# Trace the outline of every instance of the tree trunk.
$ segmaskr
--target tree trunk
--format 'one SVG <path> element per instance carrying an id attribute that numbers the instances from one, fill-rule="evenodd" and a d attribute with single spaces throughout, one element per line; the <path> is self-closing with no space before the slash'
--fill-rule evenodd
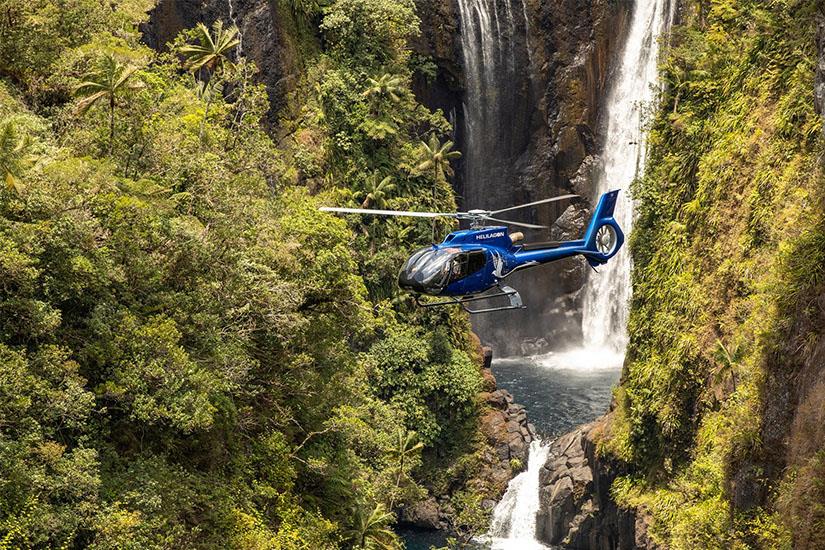
<path id="1" fill-rule="evenodd" d="M 113 92 L 110 96 L 109 107 L 109 134 L 108 155 L 111 157 L 113 149 L 113 144 L 115 129 L 115 121 L 114 117 L 115 107 L 115 98 Z"/>
<path id="2" fill-rule="evenodd" d="M 211 105 L 213 93 L 215 93 L 214 89 L 213 80 L 217 75 L 210 73 L 209 80 L 204 89 L 205 91 L 212 87 L 212 90 L 208 94 L 208 96 L 205 108 L 204 116 L 201 122 L 199 130 L 199 148 L 201 147 L 202 139 L 203 134 L 205 125 L 208 117 L 208 112 Z"/>

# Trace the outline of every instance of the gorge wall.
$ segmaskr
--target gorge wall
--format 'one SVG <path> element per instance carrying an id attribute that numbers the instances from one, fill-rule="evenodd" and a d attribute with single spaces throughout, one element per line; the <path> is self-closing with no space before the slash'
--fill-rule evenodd
<path id="1" fill-rule="evenodd" d="M 769 5 L 727 2 L 737 13 L 709 8 L 706 3 L 682 0 L 672 46 L 662 64 L 662 77 L 668 84 L 660 107 L 652 116 L 648 172 L 637 187 L 642 200 L 634 238 L 634 287 L 628 354 L 612 411 L 603 420 L 560 438 L 545 468 L 539 524 L 543 540 L 579 548 L 626 547 L 820 549 L 825 543 L 825 521 L 822 514 L 825 444 L 822 412 L 825 408 L 825 290 L 821 258 L 825 245 L 825 183 L 823 120 L 823 3 L 811 1 Z"/>

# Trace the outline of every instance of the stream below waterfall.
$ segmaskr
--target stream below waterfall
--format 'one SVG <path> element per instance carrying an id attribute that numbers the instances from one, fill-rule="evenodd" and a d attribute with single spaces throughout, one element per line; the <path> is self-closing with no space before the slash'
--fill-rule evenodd
<path id="1" fill-rule="evenodd" d="M 506 358 L 493 361 L 492 367 L 499 388 L 506 389 L 518 398 L 518 402 L 527 408 L 530 420 L 543 440 L 547 441 L 566 432 L 579 425 L 593 420 L 608 410 L 612 395 L 612 389 L 618 382 L 623 357 L 619 354 L 609 351 L 572 350 L 531 357 Z M 427 550 L 432 546 L 446 545 L 446 534 L 408 530 L 402 530 L 401 534 L 408 550 Z M 501 502 L 503 506 L 537 507 L 537 471 L 530 467 L 541 468 L 543 453 L 535 443 L 531 450 L 531 460 L 527 471 L 513 482 L 536 485 L 536 491 L 523 491 L 536 496 L 536 502 Z M 505 550 L 540 548 L 533 536 L 525 531 L 524 537 L 491 540 L 478 547 Z M 534 528 L 535 524 L 515 527 L 514 531 Z M 531 514 L 513 514 L 525 518 Z"/>
<path id="2" fill-rule="evenodd" d="M 499 386 L 518 396 L 519 402 L 527 408 L 532 422 L 541 439 L 532 443 L 527 470 L 512 480 L 507 492 L 494 510 L 489 539 L 485 545 L 495 550 L 526 550 L 546 548 L 535 540 L 535 517 L 539 507 L 539 471 L 546 461 L 549 441 L 579 425 L 589 422 L 606 412 L 612 397 L 612 390 L 619 380 L 624 355 L 608 349 L 591 348 L 556 352 L 538 356 L 501 359 L 493 362 L 493 370 Z"/>

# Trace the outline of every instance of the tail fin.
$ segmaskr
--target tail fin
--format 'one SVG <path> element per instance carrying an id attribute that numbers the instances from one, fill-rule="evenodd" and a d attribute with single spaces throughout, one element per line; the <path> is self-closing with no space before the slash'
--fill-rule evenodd
<path id="1" fill-rule="evenodd" d="M 602 195 L 589 223 L 584 239 L 585 246 L 582 253 L 592 267 L 604 264 L 618 252 L 624 242 L 624 234 L 613 216 L 619 190 L 612 190 Z"/>

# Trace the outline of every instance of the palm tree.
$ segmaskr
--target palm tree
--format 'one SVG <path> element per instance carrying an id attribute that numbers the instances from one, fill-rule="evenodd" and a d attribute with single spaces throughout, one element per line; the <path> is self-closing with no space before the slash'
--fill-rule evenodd
<path id="1" fill-rule="evenodd" d="M 714 376 L 714 382 L 718 383 L 727 378 L 731 379 L 732 387 L 732 391 L 736 393 L 737 383 L 737 372 L 738 366 L 742 358 L 743 352 L 739 345 L 730 351 L 720 339 L 716 339 L 716 349 L 714 353 L 714 358 L 719 365 Z"/>
<path id="2" fill-rule="evenodd" d="M 19 136 L 16 127 L 12 121 L 8 121 L 0 129 L 0 174 L 2 174 L 6 185 L 9 190 L 21 191 L 23 187 L 20 182 L 21 172 L 28 167 L 29 159 L 27 152 L 31 143 L 29 136 Z"/>
<path id="3" fill-rule="evenodd" d="M 424 444 L 418 440 L 418 436 L 415 431 L 410 431 L 405 428 L 402 428 L 397 431 L 396 446 L 389 451 L 389 456 L 398 460 L 398 470 L 395 488 L 397 489 L 401 486 L 406 462 L 411 462 L 413 457 L 423 449 Z M 394 505 L 391 501 L 390 508 Z"/>
<path id="4" fill-rule="evenodd" d="M 671 86 L 674 92 L 674 99 L 672 111 L 673 115 L 677 113 L 681 97 L 684 89 L 688 84 L 688 72 L 684 67 L 671 63 L 666 66 L 664 72 L 667 83 Z"/>
<path id="5" fill-rule="evenodd" d="M 214 94 L 214 89 L 208 92 L 207 88 L 214 88 L 220 79 L 213 76 L 223 76 L 226 70 L 235 66 L 228 58 L 228 53 L 240 43 L 239 32 L 238 28 L 233 25 L 226 29 L 224 29 L 222 20 L 216 20 L 213 25 L 212 32 L 202 23 L 198 23 L 194 30 L 197 43 L 183 45 L 179 50 L 186 58 L 186 64 L 190 71 L 203 77 L 204 69 L 208 74 L 208 85 L 199 90 L 199 95 L 206 96 L 206 103 L 204 115 L 199 128 L 199 141 L 201 141 L 205 124 Z"/>
<path id="6" fill-rule="evenodd" d="M 419 172 L 424 172 L 432 170 L 436 183 L 446 180 L 446 176 L 452 176 L 454 173 L 450 164 L 450 160 L 461 158 L 461 153 L 458 151 L 451 151 L 454 144 L 451 140 L 441 144 L 437 136 L 433 132 L 427 142 L 422 141 L 419 146 L 420 158 L 420 162 L 416 167 Z"/>
<path id="7" fill-rule="evenodd" d="M 403 88 L 403 77 L 386 73 L 381 75 L 378 79 L 368 78 L 368 87 L 363 93 L 363 97 L 370 97 L 375 96 L 388 98 L 394 103 L 398 103 L 401 99 L 399 94 Z"/>
<path id="8" fill-rule="evenodd" d="M 75 89 L 75 94 L 84 97 L 78 103 L 76 109 L 79 114 L 84 114 L 92 106 L 101 100 L 107 100 L 109 113 L 109 151 L 111 155 L 115 131 L 115 119 L 116 97 L 119 93 L 132 89 L 138 89 L 142 87 L 142 83 L 130 80 L 137 68 L 133 66 L 128 66 L 119 62 L 110 54 L 106 54 L 101 59 L 96 69 L 84 75 L 84 80 Z"/>
<path id="9" fill-rule="evenodd" d="M 213 33 L 202 23 L 198 23 L 194 31 L 197 44 L 184 44 L 179 50 L 187 59 L 187 65 L 190 71 L 197 73 L 205 69 L 210 75 L 232 65 L 228 58 L 229 51 L 240 43 L 238 28 L 233 25 L 224 30 L 222 20 L 216 20 L 212 28 Z"/>
<path id="10" fill-rule="evenodd" d="M 363 208 L 369 208 L 373 206 L 377 208 L 382 208 L 390 194 L 396 190 L 396 186 L 391 176 L 388 176 L 379 181 L 377 175 L 373 174 L 368 180 L 367 190 L 367 194 L 361 206 Z"/>
<path id="11" fill-rule="evenodd" d="M 452 150 L 454 143 L 449 140 L 442 144 L 434 133 L 432 133 L 428 142 L 421 141 L 419 147 L 420 161 L 416 168 L 420 172 L 433 171 L 434 178 L 433 193 L 434 206 L 437 200 L 437 192 L 438 184 L 446 180 L 446 177 L 454 174 L 452 167 L 450 165 L 450 160 L 461 158 L 461 152 Z M 432 233 L 432 238 L 435 242 L 437 220 L 433 218 L 431 227 Z"/>
<path id="12" fill-rule="evenodd" d="M 344 532 L 345 539 L 351 542 L 355 548 L 377 548 L 387 550 L 394 550 L 398 548 L 397 539 L 392 530 L 388 527 L 394 519 L 394 515 L 386 511 L 383 504 L 377 503 L 370 509 L 360 505 L 353 510 L 352 523 L 351 528 Z"/>

